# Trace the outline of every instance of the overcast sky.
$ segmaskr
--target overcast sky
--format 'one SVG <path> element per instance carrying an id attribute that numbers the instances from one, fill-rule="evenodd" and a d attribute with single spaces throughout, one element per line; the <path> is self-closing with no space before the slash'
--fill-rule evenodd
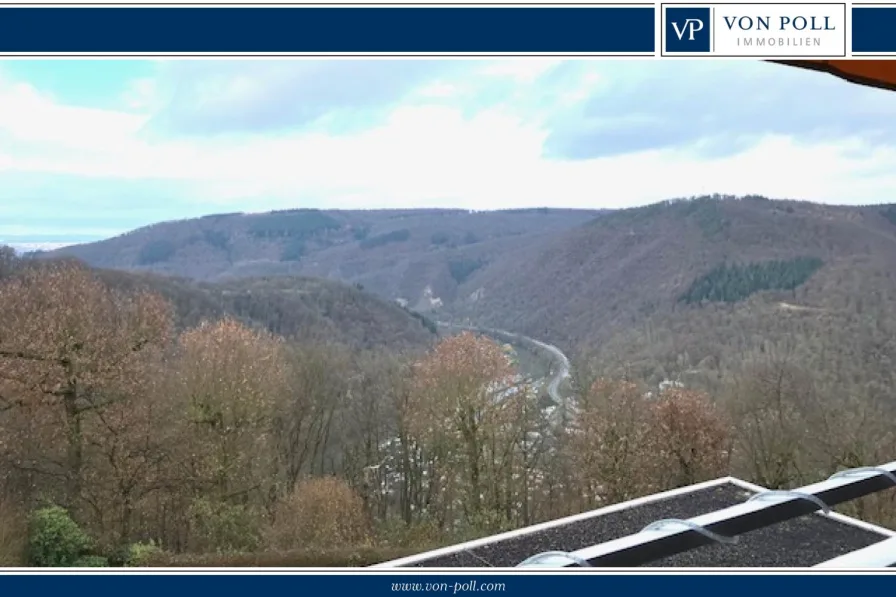
<path id="1" fill-rule="evenodd" d="M 668 198 L 714 192 L 856 204 L 896 201 L 896 94 L 849 84 L 828 75 L 760 62 L 507 60 L 503 61 L 199 61 L 11 61 L 0 63 L 0 241 L 82 240 L 110 236 L 150 222 L 222 212 L 292 208 L 455 207 L 482 209 L 533 206 L 610 208 L 643 204 Z"/>

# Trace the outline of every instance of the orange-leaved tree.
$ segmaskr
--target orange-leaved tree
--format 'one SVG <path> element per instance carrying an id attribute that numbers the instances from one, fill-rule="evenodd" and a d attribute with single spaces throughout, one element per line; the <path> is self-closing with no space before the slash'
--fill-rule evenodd
<path id="1" fill-rule="evenodd" d="M 28 478 L 28 482 L 44 489 L 72 508 L 80 505 L 85 457 L 85 420 L 98 416 L 122 402 L 141 396 L 149 375 L 173 334 L 171 309 L 167 302 L 155 294 L 118 292 L 102 283 L 86 267 L 74 262 L 54 262 L 27 267 L 0 283 L 0 409 L 5 415 L 0 421 L 0 437 L 10 470 Z"/>
<path id="2" fill-rule="evenodd" d="M 499 440 L 497 436 L 505 429 L 508 415 L 514 411 L 508 405 L 519 396 L 518 380 L 513 366 L 499 345 L 490 339 L 467 332 L 443 340 L 424 358 L 416 364 L 413 373 L 413 387 L 407 409 L 411 431 L 433 455 L 439 468 L 429 477 L 443 485 L 440 489 L 443 510 L 451 510 L 453 500 L 462 500 L 468 521 L 481 516 L 486 486 L 492 481 L 482 478 L 489 467 L 485 459 L 494 457 L 493 448 Z M 456 484 L 462 480 L 464 487 L 459 489 Z"/>
<path id="3" fill-rule="evenodd" d="M 649 448 L 654 470 L 653 477 L 662 489 L 679 487 L 718 477 L 728 473 L 733 439 L 732 429 L 721 412 L 705 393 L 683 388 L 671 388 L 664 391 L 651 403 L 649 411 Z"/>
<path id="4" fill-rule="evenodd" d="M 568 442 L 570 458 L 576 472 L 578 497 L 585 508 L 601 503 L 614 503 L 647 494 L 653 486 L 649 448 L 649 431 L 648 402 L 638 385 L 629 381 L 598 378 L 581 397 Z"/>

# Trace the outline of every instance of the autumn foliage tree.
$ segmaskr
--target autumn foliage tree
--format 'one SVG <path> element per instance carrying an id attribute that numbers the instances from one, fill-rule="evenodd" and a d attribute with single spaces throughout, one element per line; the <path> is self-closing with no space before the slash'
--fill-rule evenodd
<path id="1" fill-rule="evenodd" d="M 204 324 L 181 335 L 173 390 L 182 397 L 188 428 L 185 444 L 189 449 L 186 464 L 193 480 L 209 499 L 227 503 L 260 505 L 268 500 L 276 485 L 276 448 L 272 433 L 272 424 L 275 406 L 286 389 L 286 363 L 282 341 L 268 334 L 250 329 L 231 318 Z"/>
<path id="2" fill-rule="evenodd" d="M 29 538 L 24 520 L 45 501 L 56 502 L 90 539 L 92 549 L 124 561 L 137 552 L 175 558 L 264 558 L 302 551 L 337 554 L 341 548 L 420 547 L 513 528 L 731 473 L 770 488 L 788 487 L 847 468 L 887 461 L 896 448 L 889 383 L 869 382 L 830 386 L 794 357 L 805 348 L 759 350 L 712 379 L 680 377 L 687 385 L 656 391 L 658 381 L 641 365 L 595 366 L 591 375 L 574 372 L 576 396 L 550 407 L 521 377 L 500 345 L 472 332 L 444 338 L 425 353 L 403 354 L 324 341 L 299 322 L 284 339 L 242 311 L 181 305 L 176 320 L 166 300 L 140 289 L 154 287 L 151 278 L 92 271 L 75 262 L 21 259 L 0 247 L 0 541 L 0 562 L 19 563 Z M 884 524 L 894 524 L 896 489 L 852 502 L 849 513 Z M 683 351 L 656 370 L 663 379 L 678 377 L 671 372 L 702 368 Z M 878 348 L 885 356 L 889 339 Z"/>
<path id="3" fill-rule="evenodd" d="M 268 546 L 281 550 L 303 548 L 336 548 L 346 545 L 360 545 L 370 539 L 371 527 L 360 495 L 343 480 L 333 476 L 326 476 L 301 481 L 277 503 L 270 529 L 267 533 Z"/>
<path id="4" fill-rule="evenodd" d="M 514 369 L 499 345 L 492 340 L 467 332 L 441 341 L 414 369 L 412 397 L 407 409 L 413 433 L 434 453 L 440 464 L 437 474 L 444 484 L 442 496 L 462 501 L 467 519 L 472 520 L 481 515 L 487 480 L 483 477 L 490 464 L 485 460 L 495 456 L 493 449 L 502 440 L 498 436 L 504 431 L 512 410 L 510 406 L 516 397 L 516 379 Z M 455 488 L 458 479 L 463 479 L 464 489 Z"/>
<path id="5" fill-rule="evenodd" d="M 85 427 L 122 403 L 141 397 L 153 362 L 157 362 L 172 336 L 170 305 L 156 295 L 145 293 L 119 293 L 102 284 L 90 271 L 75 262 L 61 262 L 29 267 L 0 283 L 0 411 L 6 411 L 0 423 L 9 468 L 29 487 L 44 487 L 73 509 L 81 507 L 86 444 Z M 105 441 L 92 434 L 92 441 Z"/>
<path id="6" fill-rule="evenodd" d="M 647 494 L 652 486 L 649 446 L 650 421 L 648 415 L 648 403 L 638 385 L 629 381 L 598 378 L 581 398 L 568 444 L 568 457 L 573 462 L 576 473 L 576 487 L 583 507 L 592 507 L 599 503 L 614 503 Z"/>
<path id="7" fill-rule="evenodd" d="M 648 427 L 649 450 L 653 463 L 655 481 L 664 489 L 688 485 L 725 475 L 729 469 L 732 441 L 732 429 L 708 395 L 692 390 L 681 388 L 671 388 L 664 391 L 649 406 Z"/>

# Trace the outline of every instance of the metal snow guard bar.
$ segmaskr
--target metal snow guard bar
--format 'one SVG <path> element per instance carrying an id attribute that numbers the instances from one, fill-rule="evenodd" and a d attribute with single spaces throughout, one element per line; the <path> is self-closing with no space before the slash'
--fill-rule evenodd
<path id="1" fill-rule="evenodd" d="M 860 474 L 836 475 L 829 479 L 786 492 L 774 492 L 777 499 L 752 500 L 687 520 L 694 525 L 722 537 L 732 537 L 772 525 L 820 510 L 819 501 L 829 507 L 893 487 L 892 477 L 896 471 L 896 461 L 879 466 L 862 470 Z M 635 534 L 582 549 L 571 553 L 575 559 L 587 561 L 591 566 L 608 567 L 634 567 L 715 542 L 709 535 L 687 527 L 677 526 L 666 529 L 647 529 Z M 571 561 L 564 567 L 574 567 L 579 565 Z"/>

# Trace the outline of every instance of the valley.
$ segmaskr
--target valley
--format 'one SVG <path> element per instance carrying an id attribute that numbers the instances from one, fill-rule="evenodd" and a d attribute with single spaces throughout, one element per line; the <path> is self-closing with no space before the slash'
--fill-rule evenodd
<path id="1" fill-rule="evenodd" d="M 895 381 L 889 369 L 858 358 L 869 351 L 886 350 L 891 308 L 896 294 L 896 208 L 889 206 L 853 207 L 715 195 L 615 211 L 544 209 L 473 212 L 458 210 L 388 210 L 361 212 L 298 210 L 265 214 L 227 214 L 156 225 L 101 242 L 80 245 L 40 255 L 77 257 L 96 267 L 179 276 L 205 283 L 236 284 L 241 279 L 305 276 L 344 282 L 434 320 L 511 331 L 555 346 L 578 365 L 616 375 L 624 368 L 652 384 L 684 375 L 710 391 L 720 372 L 734 370 L 751 354 L 821 343 L 827 348 L 798 354 L 803 367 L 830 371 L 818 361 L 822 353 L 836 364 L 838 384 L 846 378 L 842 372 L 853 368 L 885 386 Z M 289 252 L 301 244 L 301 254 Z"/>
<path id="2" fill-rule="evenodd" d="M 0 451 L 11 510 L 34 507 L 39 496 L 52 495 L 98 542 L 92 554 L 110 561 L 131 544 L 154 554 L 143 561 L 171 565 L 210 565 L 263 560 L 283 564 L 374 561 L 528 524 L 731 473 L 770 488 L 787 488 L 845 467 L 886 460 L 896 446 L 891 421 L 896 373 L 896 207 L 858 207 L 715 195 L 614 211 L 562 210 L 405 210 L 362 212 L 299 210 L 261 214 L 228 214 L 153 225 L 109 240 L 20 256 L 0 250 L 0 297 L 4 302 L 0 358 Z M 867 520 L 894 525 L 892 495 L 853 506 Z M 155 464 L 151 476 L 135 476 L 149 456 Z M 149 537 L 162 537 L 163 550 L 146 546 Z"/>

